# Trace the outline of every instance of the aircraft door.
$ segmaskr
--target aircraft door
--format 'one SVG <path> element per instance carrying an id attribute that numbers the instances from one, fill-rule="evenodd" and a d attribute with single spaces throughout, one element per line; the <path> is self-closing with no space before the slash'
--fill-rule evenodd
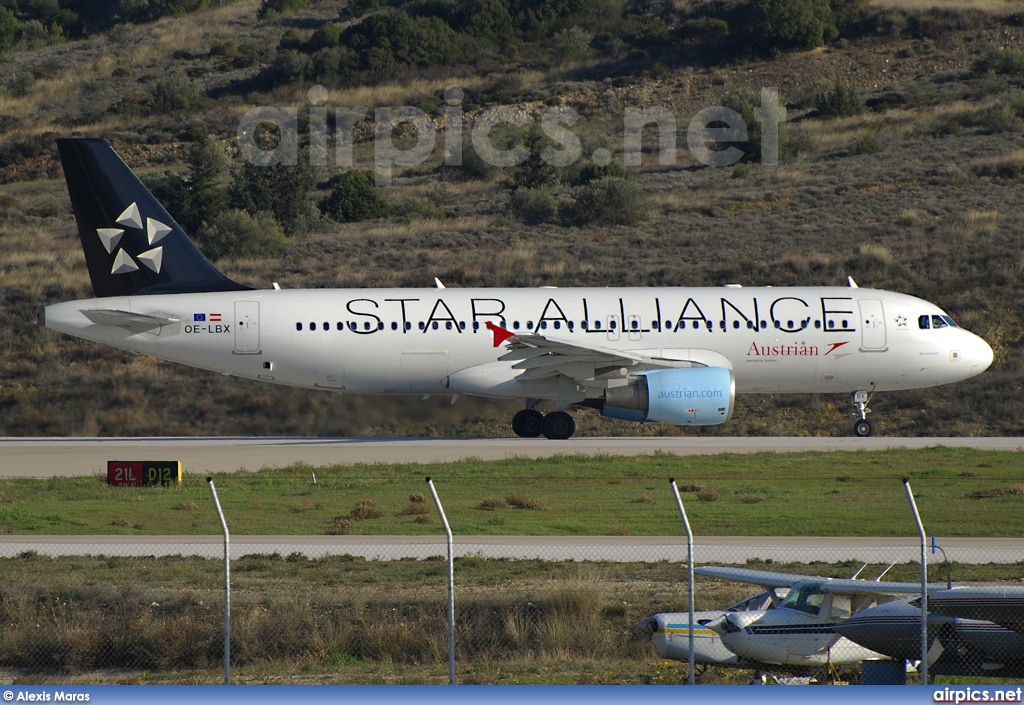
<path id="1" fill-rule="evenodd" d="M 861 349 L 865 351 L 883 351 L 887 349 L 886 345 L 887 339 L 883 302 L 879 299 L 860 299 L 858 302 L 861 315 L 862 337 L 862 344 Z"/>
<path id="2" fill-rule="evenodd" d="M 236 301 L 235 306 L 235 315 L 234 319 L 235 329 L 235 354 L 260 354 L 259 313 L 259 301 Z"/>

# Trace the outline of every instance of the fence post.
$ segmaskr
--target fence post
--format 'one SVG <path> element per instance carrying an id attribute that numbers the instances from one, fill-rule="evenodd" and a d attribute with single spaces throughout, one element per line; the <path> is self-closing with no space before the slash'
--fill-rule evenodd
<path id="1" fill-rule="evenodd" d="M 694 640 L 694 580 L 693 557 L 693 538 L 691 528 L 677 487 L 674 478 L 670 478 L 670 482 L 687 535 L 688 596 L 688 684 L 695 685 L 694 675 L 695 667 Z"/>
<path id="2" fill-rule="evenodd" d="M 909 478 L 904 478 L 903 481 L 906 491 L 918 529 L 921 543 L 921 617 L 920 634 L 921 664 L 919 670 L 922 680 L 922 685 L 928 685 L 928 678 L 927 611 L 928 607 L 927 598 L 927 540 L 926 535 L 909 482 Z"/>
<path id="3" fill-rule="evenodd" d="M 427 476 L 426 481 L 429 487 L 438 510 L 447 535 L 448 596 L 449 646 L 449 685 L 455 685 L 455 636 L 454 613 L 454 590 L 453 567 L 453 539 L 451 530 L 442 505 L 431 478 Z"/>
<path id="4" fill-rule="evenodd" d="M 207 481 L 214 500 L 222 528 L 224 540 L 224 591 L 225 595 L 224 608 L 224 659 L 225 685 L 231 685 L 230 669 L 231 665 L 230 644 L 231 623 L 230 614 L 230 535 L 212 477 L 207 477 Z"/>

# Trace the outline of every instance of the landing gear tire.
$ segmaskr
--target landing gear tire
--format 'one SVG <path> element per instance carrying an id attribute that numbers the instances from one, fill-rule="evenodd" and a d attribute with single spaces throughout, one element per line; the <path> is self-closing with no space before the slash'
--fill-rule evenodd
<path id="1" fill-rule="evenodd" d="M 569 413 L 556 411 L 546 415 L 543 420 L 543 434 L 546 438 L 554 440 L 564 440 L 569 438 L 574 434 L 576 427 L 573 417 Z"/>
<path id="2" fill-rule="evenodd" d="M 854 425 L 854 434 L 858 437 L 868 437 L 872 435 L 874 431 L 874 425 L 870 420 L 864 419 L 858 419 Z"/>
<path id="3" fill-rule="evenodd" d="M 515 414 L 512 421 L 512 427 L 515 434 L 520 437 L 529 438 L 535 438 L 541 436 L 544 430 L 544 417 L 540 412 L 533 409 L 524 409 Z"/>

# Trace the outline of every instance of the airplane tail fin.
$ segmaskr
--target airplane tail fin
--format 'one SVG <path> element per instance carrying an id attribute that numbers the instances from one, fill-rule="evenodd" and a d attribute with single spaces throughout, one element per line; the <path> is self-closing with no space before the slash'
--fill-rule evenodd
<path id="1" fill-rule="evenodd" d="M 126 295 L 245 290 L 250 289 L 227 278 L 214 267 L 107 142 L 99 139 L 76 139 L 57 139 L 57 144 L 94 292 L 97 297 Z"/>

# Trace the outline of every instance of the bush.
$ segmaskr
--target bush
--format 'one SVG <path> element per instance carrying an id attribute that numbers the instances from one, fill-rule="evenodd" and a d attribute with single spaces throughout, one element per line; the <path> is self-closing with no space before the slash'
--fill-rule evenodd
<path id="1" fill-rule="evenodd" d="M 469 36 L 488 43 L 498 43 L 503 42 L 511 38 L 513 33 L 512 21 L 507 4 L 501 0 L 467 0 L 454 19 L 456 29 Z"/>
<path id="2" fill-rule="evenodd" d="M 833 13 L 828 0 L 751 0 L 740 15 L 744 33 L 752 47 L 761 55 L 774 56 L 786 51 L 807 50 L 822 46 L 836 38 L 838 34 Z"/>
<path id="3" fill-rule="evenodd" d="M 252 214 L 240 209 L 232 209 L 214 216 L 210 222 L 203 224 L 199 231 L 197 239 L 202 249 L 213 259 L 228 257 L 258 258 L 274 256 L 279 253 L 286 243 L 284 232 L 269 212 L 259 212 Z"/>
<path id="4" fill-rule="evenodd" d="M 374 178 L 371 173 L 363 171 L 350 171 L 337 178 L 328 197 L 321 203 L 320 208 L 324 215 L 338 222 L 356 222 L 385 217 L 389 214 L 388 203 L 383 199 L 374 183 Z"/>
<path id="5" fill-rule="evenodd" d="M 428 200 L 420 199 L 406 199 L 395 204 L 391 209 L 394 216 L 407 222 L 414 220 L 446 220 L 447 214 L 444 210 Z"/>
<path id="6" fill-rule="evenodd" d="M 309 8 L 309 0 L 264 0 L 258 12 L 258 18 L 263 19 L 288 12 L 292 12 L 304 10 Z"/>
<path id="7" fill-rule="evenodd" d="M 198 86 L 180 67 L 176 67 L 164 78 L 156 83 L 152 91 L 151 107 L 154 113 L 176 113 L 191 109 L 197 106 L 201 98 L 202 94 Z"/>
<path id="8" fill-rule="evenodd" d="M 1012 74 L 1016 75 L 1024 73 L 1024 51 L 1012 49 L 998 49 L 987 54 L 977 62 L 974 68 L 976 73 Z"/>
<path id="9" fill-rule="evenodd" d="M 875 154 L 884 151 L 884 144 L 877 139 L 874 135 L 869 134 L 859 137 L 852 146 L 851 151 L 855 155 L 866 154 Z"/>
<path id="10" fill-rule="evenodd" d="M 510 198 L 510 209 L 513 216 L 524 223 L 532 225 L 554 221 L 558 211 L 558 205 L 554 191 L 548 187 L 539 188 L 520 188 L 514 191 Z"/>
<path id="11" fill-rule="evenodd" d="M 837 79 L 833 87 L 820 91 L 815 97 L 815 104 L 819 116 L 824 118 L 847 117 L 855 115 L 863 111 L 864 107 L 864 102 L 858 94 L 854 86 L 843 82 Z"/>
<path id="12" fill-rule="evenodd" d="M 642 190 L 633 182 L 625 179 L 610 177 L 606 177 L 592 182 L 575 190 L 575 200 L 564 209 L 565 220 L 570 223 L 580 225 L 590 223 L 606 225 L 633 225 L 647 218 L 648 205 Z"/>
<path id="13" fill-rule="evenodd" d="M 554 56 L 557 63 L 562 64 L 585 60 L 590 56 L 593 37 L 590 33 L 576 26 L 556 32 L 553 37 L 554 49 Z"/>

